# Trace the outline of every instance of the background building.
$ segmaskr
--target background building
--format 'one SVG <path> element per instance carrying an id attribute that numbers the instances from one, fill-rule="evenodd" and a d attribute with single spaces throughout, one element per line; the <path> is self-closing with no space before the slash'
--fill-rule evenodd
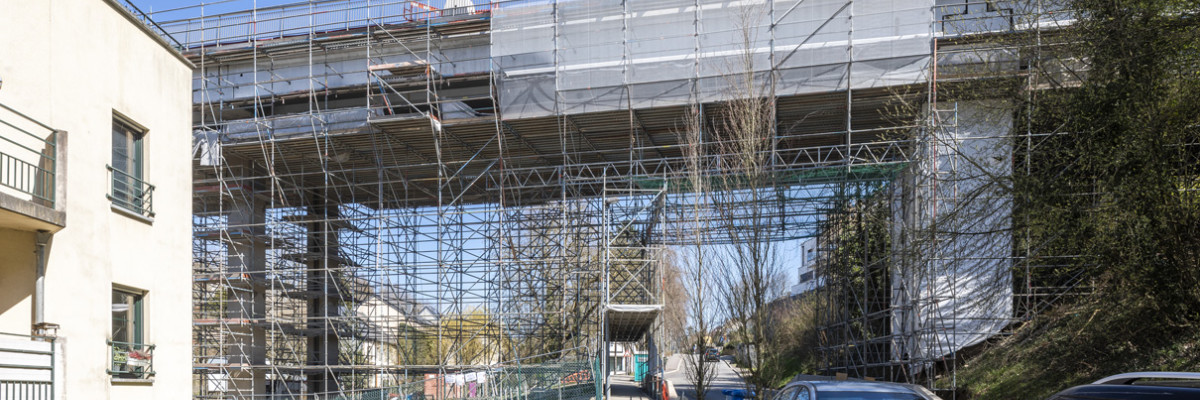
<path id="1" fill-rule="evenodd" d="M 0 369 L 0 394 L 24 393 L 37 398 L 112 398 L 184 398 L 190 395 L 190 169 L 190 63 L 114 1 L 83 0 L 39 2 L 0 0 L 0 67 L 0 277 L 0 331 L 24 336 L 5 336 L 0 345 L 0 363 L 25 367 Z"/>
<path id="2" fill-rule="evenodd" d="M 789 295 L 794 296 L 809 292 L 821 286 L 823 281 L 818 274 L 817 267 L 820 255 L 817 244 L 818 240 L 814 238 L 801 242 L 800 249 L 800 258 L 794 261 L 797 265 L 797 277 L 796 284 L 791 287 Z"/>

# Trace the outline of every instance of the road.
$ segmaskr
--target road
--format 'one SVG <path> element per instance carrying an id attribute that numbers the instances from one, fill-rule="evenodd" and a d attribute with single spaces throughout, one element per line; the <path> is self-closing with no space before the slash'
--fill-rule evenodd
<path id="1" fill-rule="evenodd" d="M 744 382 L 730 364 L 732 356 L 723 356 L 720 361 L 707 364 L 716 367 L 716 373 L 704 400 L 723 400 L 724 396 L 721 391 L 725 389 L 745 389 Z M 677 392 L 682 399 L 696 400 L 693 386 L 687 375 L 687 369 L 690 363 L 689 358 L 695 359 L 696 355 L 677 355 L 670 356 L 673 360 L 667 363 L 668 368 L 675 368 L 675 371 L 667 371 L 666 378 L 674 384 Z"/>

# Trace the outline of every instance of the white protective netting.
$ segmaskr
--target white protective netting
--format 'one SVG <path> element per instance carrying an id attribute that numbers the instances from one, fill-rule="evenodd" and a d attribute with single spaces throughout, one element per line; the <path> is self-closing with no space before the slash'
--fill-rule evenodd
<path id="1" fill-rule="evenodd" d="M 492 55 L 498 69 L 501 92 L 501 113 L 507 119 L 654 107 L 716 101 L 748 92 L 733 80 L 750 68 L 755 72 L 756 93 L 766 93 L 772 81 L 778 96 L 880 87 L 925 82 L 931 55 L 930 37 L 933 21 L 933 2 L 888 0 L 749 1 L 675 0 L 624 3 L 618 0 L 531 2 L 511 3 L 493 10 Z"/>

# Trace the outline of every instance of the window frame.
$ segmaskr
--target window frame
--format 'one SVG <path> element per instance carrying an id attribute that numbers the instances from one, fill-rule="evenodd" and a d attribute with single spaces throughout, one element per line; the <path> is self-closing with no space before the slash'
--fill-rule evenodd
<path id="1" fill-rule="evenodd" d="M 798 388 L 803 387 L 802 385 L 787 387 L 783 388 L 772 400 L 794 400 L 798 392 Z"/>
<path id="2" fill-rule="evenodd" d="M 110 321 L 110 330 L 108 344 L 108 353 L 109 357 L 107 371 L 113 384 L 152 384 L 155 376 L 153 358 L 155 345 L 148 344 L 148 323 L 145 310 L 148 291 L 113 283 L 111 289 L 111 305 L 128 304 L 128 308 L 122 311 L 122 318 L 118 318 L 115 311 Z M 124 333 L 119 338 L 117 327 L 123 325 Z"/>
<path id="3" fill-rule="evenodd" d="M 110 340 L 138 345 L 145 345 L 145 305 L 146 291 L 126 287 L 114 284 L 111 291 L 114 296 L 119 294 L 131 296 L 133 299 L 129 313 L 129 320 L 125 322 L 130 337 L 128 341 L 118 341 L 116 337 L 116 324 L 117 320 L 115 315 L 110 317 Z"/>
<path id="4" fill-rule="evenodd" d="M 155 214 L 153 210 L 153 194 L 155 187 L 147 181 L 149 173 L 147 147 L 149 129 L 113 109 L 112 115 L 110 153 L 108 165 L 109 175 L 109 188 L 107 197 L 112 203 L 113 210 L 151 224 Z"/>
<path id="5" fill-rule="evenodd" d="M 110 161 L 114 169 L 129 175 L 138 180 L 145 181 L 145 163 L 145 144 L 149 131 L 148 129 L 114 110 L 112 122 L 112 132 L 114 137 L 119 127 L 126 141 L 125 145 L 128 153 L 123 161 L 126 165 L 127 169 L 117 168 L 116 147 L 111 148 L 110 155 Z"/>

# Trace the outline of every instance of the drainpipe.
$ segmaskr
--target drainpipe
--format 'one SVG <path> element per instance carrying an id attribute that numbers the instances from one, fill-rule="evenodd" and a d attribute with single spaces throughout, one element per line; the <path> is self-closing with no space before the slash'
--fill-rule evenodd
<path id="1" fill-rule="evenodd" d="M 45 285 L 46 255 L 52 233 L 40 229 L 36 234 L 36 246 L 35 250 L 36 258 L 36 278 L 34 300 L 34 321 L 35 333 L 39 335 L 45 334 L 45 327 L 46 323 L 44 311 L 45 303 Z"/>

